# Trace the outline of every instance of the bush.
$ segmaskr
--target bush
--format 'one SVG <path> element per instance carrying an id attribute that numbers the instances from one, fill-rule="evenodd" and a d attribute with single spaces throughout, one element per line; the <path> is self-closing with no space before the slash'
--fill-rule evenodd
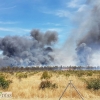
<path id="1" fill-rule="evenodd" d="M 27 78 L 27 74 L 25 73 L 17 73 L 16 75 L 19 79 L 23 78 Z"/>
<path id="2" fill-rule="evenodd" d="M 53 89 L 58 87 L 54 82 L 54 84 L 47 80 L 46 81 L 42 81 L 40 84 L 40 85 L 39 89 L 52 88 Z"/>
<path id="3" fill-rule="evenodd" d="M 77 74 L 78 77 L 82 77 L 85 73 L 82 71 L 78 71 Z"/>
<path id="4" fill-rule="evenodd" d="M 8 72 L 12 75 L 14 75 L 14 72 L 12 71 Z"/>
<path id="5" fill-rule="evenodd" d="M 87 85 L 88 90 L 89 89 L 98 90 L 100 89 L 100 79 L 91 79 L 88 81 L 86 81 Z"/>
<path id="6" fill-rule="evenodd" d="M 68 73 L 66 73 L 65 76 L 69 77 L 71 75 Z"/>
<path id="7" fill-rule="evenodd" d="M 87 76 L 92 76 L 92 72 L 87 72 Z"/>
<path id="8" fill-rule="evenodd" d="M 50 74 L 46 71 L 44 71 L 41 77 L 41 79 L 46 79 L 46 80 L 50 79 L 51 75 L 48 75 Z"/>
<path id="9" fill-rule="evenodd" d="M 9 87 L 10 83 L 12 83 L 12 81 L 10 80 L 4 80 L 6 79 L 2 76 L 0 76 L 0 87 L 3 89 L 5 89 Z"/>
<path id="10" fill-rule="evenodd" d="M 51 87 L 53 89 L 58 88 L 58 85 L 55 83 L 53 83 Z"/>

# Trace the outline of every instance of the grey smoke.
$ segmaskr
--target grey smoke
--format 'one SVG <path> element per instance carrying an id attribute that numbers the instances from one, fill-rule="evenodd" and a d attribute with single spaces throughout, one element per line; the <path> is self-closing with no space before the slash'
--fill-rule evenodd
<path id="1" fill-rule="evenodd" d="M 62 65 L 66 66 L 75 65 L 88 66 L 86 65 L 93 66 L 100 66 L 100 0 L 86 0 L 88 1 L 86 4 L 79 8 L 77 12 L 75 13 L 73 18 L 70 18 L 74 20 L 74 24 L 76 24 L 78 28 L 72 30 L 72 34 L 71 35 L 66 41 L 64 45 L 60 48 L 53 48 L 53 46 L 56 42 L 58 38 L 57 33 L 58 32 L 52 31 L 48 31 L 44 33 L 37 29 L 31 31 L 30 36 L 30 38 L 25 37 L 13 36 L 7 36 L 3 38 L 0 38 L 0 49 L 3 53 L 0 58 L 0 66 L 25 66 L 44 65 Z"/>
<path id="2" fill-rule="evenodd" d="M 51 44 L 56 42 L 57 41 L 57 37 L 56 33 L 57 35 L 56 31 L 52 32 L 53 31 L 48 31 L 44 34 L 42 33 L 38 30 L 34 30 L 31 32 L 31 36 L 35 38 L 34 39 L 38 41 L 38 43 L 40 43 L 42 45 L 51 45 Z"/>
<path id="3" fill-rule="evenodd" d="M 30 35 L 30 39 L 29 37 L 11 36 L 7 36 L 3 38 L 0 38 L 0 49 L 3 53 L 3 55 L 1 55 L 0 60 L 0 64 L 1 68 L 3 66 L 26 66 L 43 65 L 50 65 L 53 61 L 53 57 L 49 54 L 52 52 L 53 52 L 52 46 L 57 40 L 58 39 L 57 32 L 53 31 L 48 31 L 44 33 L 40 32 L 39 30 L 35 29 L 34 31 L 33 29 Z"/>
<path id="4" fill-rule="evenodd" d="M 99 62 L 100 56 L 99 59 L 97 55 L 96 57 L 97 54 L 100 55 L 99 50 L 100 52 L 100 0 L 88 0 L 88 6 L 90 5 L 92 9 L 88 10 L 87 8 L 87 11 L 83 14 L 86 15 L 87 15 L 84 20 L 83 22 L 83 20 L 81 21 L 79 29 L 77 31 L 78 34 L 77 35 L 79 36 L 77 40 L 77 47 L 76 49 L 79 60 L 79 63 L 77 64 L 86 66 L 88 65 L 92 65 L 97 66 L 95 65 L 100 65 L 100 60 Z"/>
<path id="5" fill-rule="evenodd" d="M 89 2 L 87 2 L 83 5 L 81 5 L 77 11 L 72 15 L 75 15 L 71 18 L 74 23 L 74 26 L 75 24 L 77 28 L 72 30 L 72 34 L 70 36 L 66 41 L 63 47 L 61 48 L 56 50 L 53 55 L 55 57 L 55 61 L 58 65 L 71 66 L 69 65 L 84 66 L 100 66 L 100 0 L 86 0 Z"/>

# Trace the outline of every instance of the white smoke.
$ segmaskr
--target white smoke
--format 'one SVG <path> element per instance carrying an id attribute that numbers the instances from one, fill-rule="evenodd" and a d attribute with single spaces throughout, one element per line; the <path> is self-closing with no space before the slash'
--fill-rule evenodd
<path id="1" fill-rule="evenodd" d="M 61 48 L 55 52 L 55 56 L 56 62 L 57 60 L 59 64 L 68 66 L 72 65 L 85 66 L 100 66 L 100 0 L 87 0 L 87 2 L 85 4 L 77 6 L 78 8 L 79 9 L 75 12 L 74 13 L 73 17 L 71 18 L 74 24 L 76 24 L 76 26 L 77 28 L 73 30 L 71 36 L 67 40 L 62 48 Z"/>

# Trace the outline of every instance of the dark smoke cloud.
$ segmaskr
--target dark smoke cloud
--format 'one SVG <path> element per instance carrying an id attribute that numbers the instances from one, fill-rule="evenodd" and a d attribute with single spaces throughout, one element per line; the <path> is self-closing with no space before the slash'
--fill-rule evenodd
<path id="1" fill-rule="evenodd" d="M 57 40 L 57 35 L 55 34 L 58 34 L 54 31 L 55 32 L 48 31 L 44 34 L 42 33 L 38 30 L 34 30 L 31 32 L 31 36 L 39 42 L 40 44 L 45 45 L 51 45 L 51 44 L 56 42 Z"/>
<path id="2" fill-rule="evenodd" d="M 62 65 L 67 66 L 74 65 L 85 66 L 89 65 L 96 66 L 100 66 L 100 0 L 87 0 L 87 3 L 81 6 L 80 4 L 80 8 L 74 13 L 74 17 L 70 19 L 74 20 L 74 24 L 75 26 L 75 23 L 78 28 L 73 30 L 71 35 L 69 38 L 61 48 L 52 48 L 52 46 L 57 40 L 57 33 L 54 31 L 48 31 L 44 33 L 37 29 L 31 31 L 30 36 L 30 38 L 25 37 L 13 36 L 7 36 L 3 38 L 0 38 L 0 49 L 3 53 L 0 58 L 0 66 L 26 66 L 45 65 Z"/>
<path id="3" fill-rule="evenodd" d="M 32 30 L 31 34 L 31 38 L 26 37 L 12 36 L 7 36 L 3 38 L 0 38 L 0 49 L 3 53 L 3 56 L 2 54 L 0 60 L 0 64 L 1 68 L 3 66 L 25 66 L 42 65 L 50 65 L 53 61 L 54 58 L 49 54 L 54 51 L 53 50 L 52 48 L 51 48 L 53 44 L 57 41 L 57 37 L 58 37 L 56 32 L 54 31 L 48 31 L 44 33 L 43 33 L 38 30 Z"/>

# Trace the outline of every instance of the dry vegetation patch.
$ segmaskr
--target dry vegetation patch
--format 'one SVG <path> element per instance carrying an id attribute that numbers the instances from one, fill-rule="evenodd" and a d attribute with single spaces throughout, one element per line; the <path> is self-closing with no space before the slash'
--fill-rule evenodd
<path id="1" fill-rule="evenodd" d="M 100 80 L 99 75 L 100 77 L 100 71 L 34 71 L 32 72 L 16 72 L 12 74 L 10 73 L 6 73 L 2 72 L 1 71 L 0 76 L 4 76 L 6 81 L 7 80 L 10 79 L 12 82 L 8 87 L 6 90 L 5 89 L 1 89 L 1 91 L 10 91 L 12 92 L 14 100 L 33 100 L 58 100 L 60 96 L 66 87 L 69 82 L 69 80 L 73 80 L 72 82 L 77 89 L 81 93 L 85 100 L 90 100 L 91 97 L 91 100 L 100 100 L 97 98 L 100 98 Z M 63 96 L 61 100 L 69 100 L 69 99 L 71 95 L 73 99 L 71 100 L 76 100 L 80 99 L 74 88 L 72 88 L 68 87 L 68 88 Z M 41 86 L 45 87 L 45 89 L 40 89 L 40 85 Z M 19 77 L 21 77 L 21 81 L 19 81 Z M 93 90 L 93 86 L 95 87 L 96 86 L 95 90 L 94 88 Z M 99 80 L 94 80 L 97 79 Z M 89 87 L 87 86 L 90 85 Z M 92 88 L 90 88 L 91 86 Z M 96 99 L 93 99 L 94 98 Z"/>

